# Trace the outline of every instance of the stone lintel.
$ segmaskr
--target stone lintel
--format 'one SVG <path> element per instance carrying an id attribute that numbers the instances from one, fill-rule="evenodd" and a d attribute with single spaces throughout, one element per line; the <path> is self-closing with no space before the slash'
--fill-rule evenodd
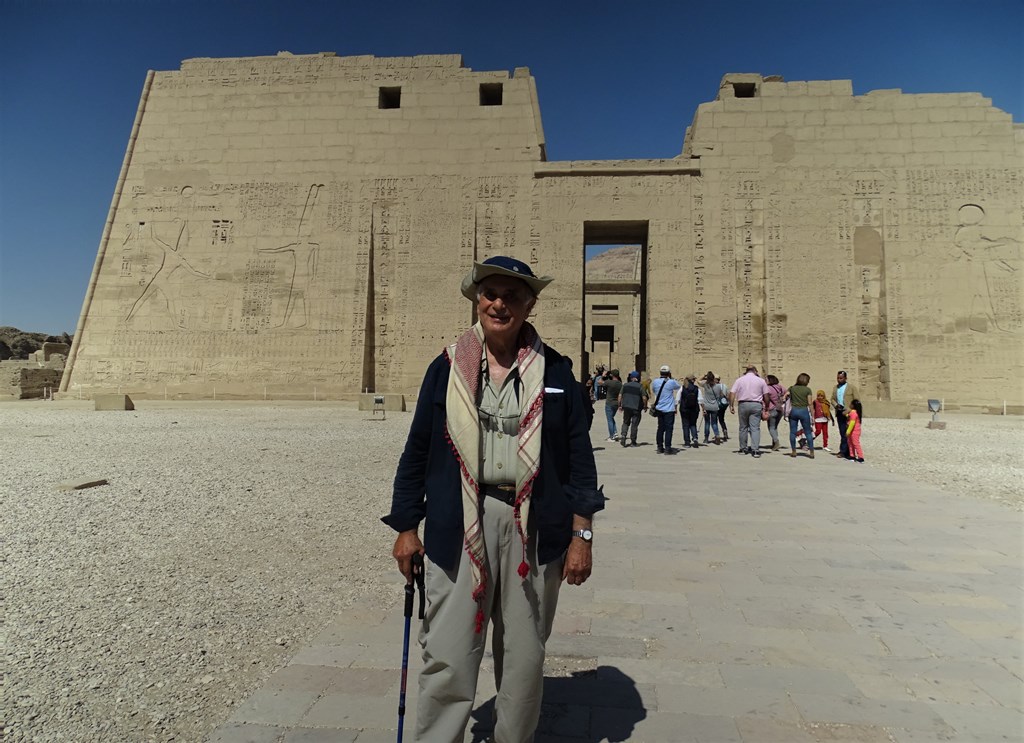
<path id="1" fill-rule="evenodd" d="M 554 176 L 639 175 L 690 175 L 699 176 L 701 172 L 699 159 L 679 158 L 675 159 L 593 161 L 559 161 L 539 163 L 534 167 L 534 176 L 538 178 Z"/>

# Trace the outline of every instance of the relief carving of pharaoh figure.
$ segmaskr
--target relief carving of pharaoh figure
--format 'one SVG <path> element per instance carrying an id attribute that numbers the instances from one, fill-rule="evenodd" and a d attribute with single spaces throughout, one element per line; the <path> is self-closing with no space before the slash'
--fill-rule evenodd
<path id="1" fill-rule="evenodd" d="M 1020 290 L 1022 259 L 1020 236 L 1007 235 L 1006 231 L 986 225 L 986 211 L 978 204 L 963 204 L 958 211 L 958 224 L 953 240 L 958 251 L 956 259 L 966 261 L 966 277 L 968 289 L 971 293 L 969 324 L 970 329 L 977 332 L 998 331 L 1019 334 L 1024 330 L 1024 311 Z"/>
<path id="2" fill-rule="evenodd" d="M 296 240 L 275 248 L 262 248 L 257 252 L 271 254 L 290 254 L 291 264 L 289 273 L 286 306 L 283 315 L 275 325 L 279 327 L 306 327 L 310 319 L 310 305 L 312 298 L 312 284 L 316 278 L 320 243 L 311 241 L 313 218 L 320 190 L 324 184 L 315 184 L 310 187 L 298 224 Z M 301 313 L 296 311 L 301 305 Z"/>

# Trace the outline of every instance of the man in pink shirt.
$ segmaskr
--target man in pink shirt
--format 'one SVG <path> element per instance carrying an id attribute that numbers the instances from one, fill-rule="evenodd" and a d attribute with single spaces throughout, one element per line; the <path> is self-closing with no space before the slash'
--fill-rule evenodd
<path id="1" fill-rule="evenodd" d="M 765 381 L 758 375 L 756 366 L 748 363 L 744 375 L 735 381 L 729 393 L 729 405 L 730 413 L 735 413 L 738 405 L 739 413 L 739 453 L 750 453 L 756 458 L 760 457 L 760 431 L 762 410 L 769 404 L 769 389 Z M 750 444 L 748 448 L 748 435 Z"/>

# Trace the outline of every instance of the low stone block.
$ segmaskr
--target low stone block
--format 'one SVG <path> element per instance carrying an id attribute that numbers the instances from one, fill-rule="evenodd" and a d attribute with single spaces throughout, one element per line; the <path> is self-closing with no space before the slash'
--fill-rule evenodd
<path id="1" fill-rule="evenodd" d="M 370 411 L 381 408 L 377 406 L 377 400 L 382 398 L 383 404 L 383 410 L 390 412 L 406 412 L 405 396 L 401 394 L 378 393 L 365 393 L 360 395 L 358 409 L 362 411 Z"/>
<path id="2" fill-rule="evenodd" d="M 130 411 L 135 409 L 133 402 L 128 395 L 108 394 L 103 394 L 94 396 L 94 409 L 98 411 L 123 410 Z"/>
<path id="3" fill-rule="evenodd" d="M 930 421 L 926 424 L 928 429 L 942 430 L 946 429 L 946 421 Z"/>

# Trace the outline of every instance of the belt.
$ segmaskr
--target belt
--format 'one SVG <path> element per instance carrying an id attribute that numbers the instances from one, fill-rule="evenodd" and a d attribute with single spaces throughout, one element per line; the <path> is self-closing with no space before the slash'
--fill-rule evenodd
<path id="1" fill-rule="evenodd" d="M 492 497 L 514 507 L 516 496 L 516 488 L 515 484 L 499 484 L 497 485 L 483 484 L 479 487 L 482 495 Z"/>

